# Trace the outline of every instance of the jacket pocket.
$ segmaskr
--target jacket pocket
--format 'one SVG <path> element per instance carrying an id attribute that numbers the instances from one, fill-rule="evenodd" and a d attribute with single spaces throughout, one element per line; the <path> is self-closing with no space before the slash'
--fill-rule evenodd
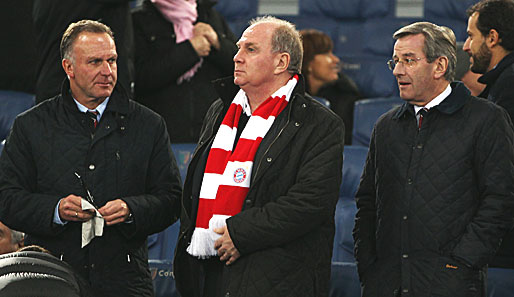
<path id="1" fill-rule="evenodd" d="M 435 297 L 443 296 L 460 297 L 482 297 L 483 285 L 484 287 L 482 272 L 476 269 L 470 268 L 450 257 L 445 256 L 441 256 L 438 260 L 436 265 L 435 274 L 433 278 L 431 294 L 428 296 Z"/>

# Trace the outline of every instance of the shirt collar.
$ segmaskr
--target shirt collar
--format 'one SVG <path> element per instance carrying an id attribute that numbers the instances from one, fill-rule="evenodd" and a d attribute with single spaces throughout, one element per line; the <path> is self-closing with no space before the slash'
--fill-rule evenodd
<path id="1" fill-rule="evenodd" d="M 414 108 L 415 114 L 418 114 L 419 110 L 425 108 L 428 110 L 438 105 L 446 99 L 451 93 L 452 89 L 449 83 L 447 87 L 442 93 L 441 93 L 424 106 L 420 106 L 414 105 Z"/>
<path id="2" fill-rule="evenodd" d="M 108 100 L 109 102 L 110 97 L 107 97 L 101 104 L 97 106 L 95 110 L 98 112 L 97 118 L 100 120 L 107 106 Z M 84 113 L 88 111 L 94 111 L 89 109 L 80 103 L 74 98 L 73 99 L 78 108 L 80 112 Z"/>

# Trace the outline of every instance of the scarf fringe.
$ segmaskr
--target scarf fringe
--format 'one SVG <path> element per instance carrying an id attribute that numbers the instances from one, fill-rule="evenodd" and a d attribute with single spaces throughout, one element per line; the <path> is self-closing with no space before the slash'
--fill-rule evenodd
<path id="1" fill-rule="evenodd" d="M 213 256 L 217 256 L 217 252 L 214 248 L 214 242 L 222 236 L 212 230 L 226 226 L 226 220 L 231 216 L 221 215 L 214 215 L 209 221 L 209 229 L 200 228 L 196 228 L 194 232 L 191 240 L 191 244 L 188 246 L 187 251 L 190 255 L 197 257 L 201 259 L 205 259 L 209 258 Z"/>

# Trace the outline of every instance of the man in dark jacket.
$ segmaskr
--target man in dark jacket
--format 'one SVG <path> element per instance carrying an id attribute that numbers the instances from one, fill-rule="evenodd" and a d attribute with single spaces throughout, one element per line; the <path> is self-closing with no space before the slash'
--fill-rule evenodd
<path id="1" fill-rule="evenodd" d="M 214 102 L 207 114 L 197 148 L 188 169 L 182 203 L 181 230 L 175 256 L 174 269 L 177 287 L 182 296 L 233 296 L 248 297 L 327 296 L 334 231 L 334 214 L 341 178 L 342 156 L 344 140 L 344 126 L 341 119 L 306 94 L 302 75 L 297 74 L 301 70 L 302 48 L 298 33 L 292 24 L 270 17 L 253 20 L 238 42 L 239 51 L 234 58 L 235 66 L 234 78 L 219 81 L 216 87 L 221 98 Z"/>
<path id="2" fill-rule="evenodd" d="M 111 29 L 97 21 L 80 21 L 69 26 L 61 41 L 62 64 L 68 78 L 63 85 L 61 94 L 38 105 L 17 118 L 0 157 L 0 218 L 7 226 L 27 233 L 26 244 L 38 244 L 68 263 L 91 284 L 96 296 L 153 296 L 152 282 L 148 268 L 146 238 L 149 234 L 161 231 L 175 221 L 179 207 L 177 203 L 181 192 L 179 173 L 171 150 L 164 120 L 153 112 L 128 98 L 127 94 L 117 87 L 116 49 Z M 94 234 L 86 232 L 94 226 Z"/>
<path id="3" fill-rule="evenodd" d="M 514 119 L 514 27 L 514 0 L 495 0 L 493 1 L 481 1 L 468 9 L 468 37 L 463 48 L 471 57 L 471 71 L 477 73 L 484 74 L 477 80 L 481 83 L 486 84 L 486 88 L 479 96 L 490 100 L 506 109 L 512 119 Z M 490 267 L 514 268 L 514 230 L 511 230 L 504 239 L 495 257 L 490 263 Z"/>
<path id="4" fill-rule="evenodd" d="M 116 37 L 116 45 L 118 56 L 118 64 L 119 70 L 118 84 L 130 92 L 134 74 L 133 57 L 133 34 L 129 0 L 34 0 L 32 14 L 34 27 L 36 50 L 38 57 L 38 63 L 36 71 L 36 104 L 60 93 L 61 82 L 67 77 L 60 66 L 59 41 L 68 25 L 83 19 L 97 20 L 109 26 L 113 31 Z"/>
<path id="5" fill-rule="evenodd" d="M 393 109 L 379 119 L 373 131 L 368 156 L 356 199 L 358 208 L 354 233 L 356 258 L 364 297 L 413 296 L 418 297 L 439 296 L 460 297 L 485 296 L 485 270 L 499 246 L 502 238 L 513 225 L 514 194 L 514 132 L 507 112 L 493 103 L 472 96 L 461 83 L 450 83 L 455 75 L 456 55 L 455 37 L 451 29 L 424 22 L 409 25 L 396 31 L 393 37 L 397 40 L 394 47 L 393 59 L 388 63 L 397 79 L 401 98 L 406 101 L 403 105 Z"/>

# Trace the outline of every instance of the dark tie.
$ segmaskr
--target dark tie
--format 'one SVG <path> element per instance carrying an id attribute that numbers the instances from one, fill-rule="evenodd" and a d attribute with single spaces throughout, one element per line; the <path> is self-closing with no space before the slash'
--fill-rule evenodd
<path id="1" fill-rule="evenodd" d="M 428 111 L 428 109 L 427 108 L 423 108 L 418 111 L 419 117 L 418 125 L 418 129 L 422 129 L 421 128 L 423 120 L 423 118 L 427 115 Z"/>
<path id="2" fill-rule="evenodd" d="M 90 128 L 92 133 L 94 133 L 98 122 L 97 115 L 99 114 L 98 111 L 95 110 L 91 111 L 88 110 L 86 113 L 86 114 L 90 119 Z"/>

